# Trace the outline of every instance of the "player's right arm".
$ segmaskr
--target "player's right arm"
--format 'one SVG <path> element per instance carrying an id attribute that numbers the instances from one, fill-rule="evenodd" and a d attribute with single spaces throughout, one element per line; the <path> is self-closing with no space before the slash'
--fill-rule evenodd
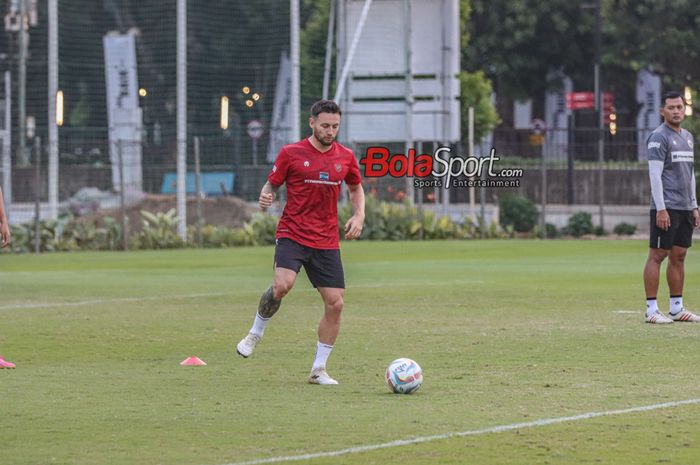
<path id="1" fill-rule="evenodd" d="M 259 198 L 259 204 L 260 208 L 264 211 L 271 206 L 274 200 L 277 191 L 280 186 L 275 186 L 268 181 L 264 185 L 261 190 Z"/>
<path id="2" fill-rule="evenodd" d="M 277 157 L 270 173 L 268 176 L 267 181 L 262 188 L 259 198 L 259 206 L 263 211 L 270 207 L 274 201 L 275 195 L 280 186 L 285 183 L 290 163 L 289 155 L 284 146 L 280 151 Z"/>
<path id="3" fill-rule="evenodd" d="M 662 173 L 664 168 L 667 148 L 666 140 L 659 133 L 652 133 L 647 142 L 647 151 L 650 181 L 652 198 L 657 212 L 656 217 L 656 225 L 663 230 L 667 230 L 670 226 L 670 217 L 666 209 L 663 193 Z"/>
<path id="4" fill-rule="evenodd" d="M 2 193 L 2 189 L 0 187 L 0 247 L 7 247 L 10 243 L 10 233 L 9 226 L 5 212 L 4 207 L 4 201 Z"/>

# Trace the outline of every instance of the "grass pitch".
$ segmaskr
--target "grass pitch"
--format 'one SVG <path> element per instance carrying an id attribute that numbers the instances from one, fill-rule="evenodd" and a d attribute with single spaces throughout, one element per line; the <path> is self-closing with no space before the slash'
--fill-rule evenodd
<path id="1" fill-rule="evenodd" d="M 641 274 L 647 247 L 643 241 L 443 241 L 392 243 L 347 243 L 342 246 L 348 286 L 342 331 L 329 362 L 329 372 L 342 383 L 338 386 L 312 386 L 305 383 L 312 360 L 322 303 L 302 273 L 251 359 L 237 357 L 234 346 L 249 329 L 259 297 L 271 280 L 272 247 L 221 250 L 0 256 L 0 354 L 19 365 L 16 370 L 0 370 L 1 415 L 0 420 L 0 463 L 11 465 L 220 465 L 339 450 L 423 436 L 442 435 L 532 421 L 700 398 L 700 324 L 644 325 Z M 688 405 L 473 436 L 448 438 L 333 457 L 311 458 L 295 462 L 316 464 L 567 464 L 590 463 L 627 464 L 697 464 L 700 460 L 700 404 Z M 390 394 L 383 381 L 384 369 L 395 357 L 413 357 L 424 369 L 425 383 L 417 393 L 407 396 Z M 685 301 L 691 309 L 700 309 L 700 255 L 692 248 L 687 260 Z M 207 367 L 181 367 L 178 362 L 194 354 L 209 363 Z M 668 293 L 662 284 L 659 301 L 666 310 Z"/>

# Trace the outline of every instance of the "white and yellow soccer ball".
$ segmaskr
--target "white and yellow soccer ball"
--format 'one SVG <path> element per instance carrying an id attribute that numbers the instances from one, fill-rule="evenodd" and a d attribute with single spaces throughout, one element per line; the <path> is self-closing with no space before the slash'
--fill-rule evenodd
<path id="1" fill-rule="evenodd" d="M 389 388 L 393 393 L 409 394 L 419 389 L 423 381 L 422 369 L 414 360 L 407 358 L 399 358 L 390 363 L 386 371 L 386 381 Z"/>

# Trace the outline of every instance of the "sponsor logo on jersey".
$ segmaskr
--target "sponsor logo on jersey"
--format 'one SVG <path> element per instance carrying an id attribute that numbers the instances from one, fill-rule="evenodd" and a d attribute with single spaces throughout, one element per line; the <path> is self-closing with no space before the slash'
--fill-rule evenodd
<path id="1" fill-rule="evenodd" d="M 273 165 L 272 171 L 273 173 L 277 171 L 277 165 Z"/>
<path id="2" fill-rule="evenodd" d="M 304 167 L 309 167 L 310 165 L 309 161 L 304 161 Z"/>
<path id="3" fill-rule="evenodd" d="M 694 147 L 694 143 L 692 139 L 693 138 L 688 138 L 687 140 L 687 144 L 692 150 Z"/>
<path id="4" fill-rule="evenodd" d="M 694 156 L 692 151 L 671 151 L 671 158 L 672 162 L 694 162 Z"/>
<path id="5" fill-rule="evenodd" d="M 660 142 L 649 142 L 647 147 L 649 150 L 662 147 Z"/>

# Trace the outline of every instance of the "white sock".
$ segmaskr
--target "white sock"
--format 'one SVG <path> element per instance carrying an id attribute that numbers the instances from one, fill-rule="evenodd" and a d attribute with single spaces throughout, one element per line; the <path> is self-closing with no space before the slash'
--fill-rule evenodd
<path id="1" fill-rule="evenodd" d="M 671 315 L 672 314 L 676 314 L 680 312 L 683 308 L 683 301 L 682 296 L 678 295 L 680 296 L 672 296 L 670 299 L 670 306 L 669 306 Z"/>
<path id="2" fill-rule="evenodd" d="M 319 368 L 325 368 L 327 360 L 334 346 L 321 343 L 319 340 L 317 343 L 317 348 L 314 362 L 312 367 L 312 371 Z"/>
<path id="3" fill-rule="evenodd" d="M 646 308 L 646 315 L 649 316 L 659 311 L 657 300 L 658 299 L 655 298 L 651 299 L 647 299 Z"/>
<path id="4" fill-rule="evenodd" d="M 266 327 L 270 319 L 268 317 L 267 319 L 263 318 L 256 312 L 255 320 L 250 332 L 259 336 L 262 337 L 264 333 Z"/>

